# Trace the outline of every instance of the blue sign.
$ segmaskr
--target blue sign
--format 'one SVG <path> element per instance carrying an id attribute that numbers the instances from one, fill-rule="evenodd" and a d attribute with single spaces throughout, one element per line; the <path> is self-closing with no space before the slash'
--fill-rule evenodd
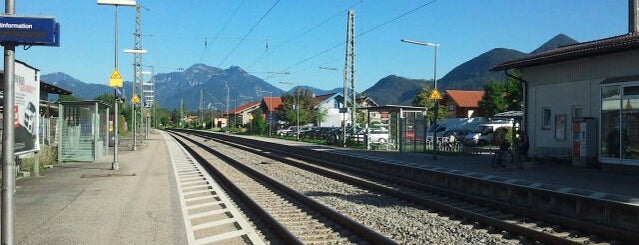
<path id="1" fill-rule="evenodd" d="M 31 17 L 0 15 L 0 42 L 4 43 L 9 42 L 18 44 L 33 45 L 55 46 L 59 46 L 59 23 L 56 22 L 54 18 L 46 17 Z"/>

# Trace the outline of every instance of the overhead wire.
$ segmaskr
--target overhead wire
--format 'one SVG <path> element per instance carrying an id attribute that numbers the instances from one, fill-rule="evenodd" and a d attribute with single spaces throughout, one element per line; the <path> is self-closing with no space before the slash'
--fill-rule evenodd
<path id="1" fill-rule="evenodd" d="M 306 35 L 325 24 L 334 19 L 342 15 L 348 11 L 350 9 L 362 3 L 364 1 L 362 0 L 351 5 L 345 9 L 317 24 L 305 31 L 300 34 L 296 35 L 295 37 L 291 38 L 279 45 L 271 49 L 267 49 L 251 63 L 248 67 L 249 68 L 251 67 L 260 60 L 270 51 L 278 50 L 278 49 L 283 47 L 292 42 Z"/>
<path id="2" fill-rule="evenodd" d="M 232 20 L 236 15 L 245 2 L 245 0 L 243 0 L 237 7 L 232 14 L 227 20 L 223 26 L 213 38 L 213 40 L 209 44 L 213 44 L 226 29 Z M 209 42 L 208 44 L 206 37 L 205 38 L 205 47 L 203 53 L 198 62 L 201 62 L 207 53 L 208 47 Z"/>
<path id="3" fill-rule="evenodd" d="M 235 51 L 243 42 L 248 36 L 262 21 L 274 8 L 280 1 L 281 0 L 277 0 L 268 10 L 258 21 L 244 36 L 235 46 L 225 57 L 220 63 L 217 67 L 221 67 L 223 64 Z"/>
<path id="4" fill-rule="evenodd" d="M 439 0 L 431 0 L 415 8 L 403 13 L 396 17 L 384 22 L 365 31 L 361 33 L 356 35 L 356 37 L 360 37 L 380 28 L 397 20 L 422 8 L 427 6 Z M 328 52 L 345 44 L 347 42 L 343 41 L 322 51 L 321 51 L 316 54 L 306 58 L 284 69 L 284 71 L 288 71 L 292 68 L 307 62 L 308 61 L 320 56 Z"/>

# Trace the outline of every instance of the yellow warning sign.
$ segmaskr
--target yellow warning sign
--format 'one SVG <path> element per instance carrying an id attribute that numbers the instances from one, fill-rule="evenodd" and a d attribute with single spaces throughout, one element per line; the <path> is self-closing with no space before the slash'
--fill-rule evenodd
<path id="1" fill-rule="evenodd" d="M 134 94 L 131 99 L 131 103 L 136 104 L 140 103 L 140 98 L 136 95 L 138 94 Z"/>
<path id="2" fill-rule="evenodd" d="M 429 99 L 438 100 L 442 99 L 442 97 L 440 93 L 437 89 L 433 89 L 433 90 L 429 98 Z"/>
<path id="3" fill-rule="evenodd" d="M 123 80 L 121 75 L 117 69 L 114 69 L 114 70 L 110 77 L 109 82 L 109 86 L 112 87 L 122 87 L 123 85 Z"/>

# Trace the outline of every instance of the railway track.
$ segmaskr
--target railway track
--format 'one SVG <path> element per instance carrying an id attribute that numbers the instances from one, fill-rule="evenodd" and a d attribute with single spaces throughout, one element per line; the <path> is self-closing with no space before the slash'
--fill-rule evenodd
<path id="1" fill-rule="evenodd" d="M 398 198 L 446 213 L 457 219 L 461 219 L 465 222 L 477 223 L 479 228 L 486 229 L 493 233 L 508 233 L 523 237 L 529 240 L 553 244 L 624 244 L 615 237 L 602 236 L 596 232 L 580 230 L 579 223 L 569 219 L 564 223 L 549 222 L 540 217 L 526 215 L 526 210 L 500 205 L 495 206 L 481 198 L 468 199 L 465 195 L 449 195 L 451 191 L 443 190 L 411 181 L 383 174 L 370 172 L 304 156 L 273 148 L 265 148 L 261 145 L 254 145 L 244 146 L 226 141 L 215 139 L 207 134 L 199 134 L 201 136 L 266 157 L 289 164 L 355 185 Z M 633 241 L 625 240 L 625 242 L 631 243 Z"/>
<path id="2" fill-rule="evenodd" d="M 261 223 L 268 224 L 269 227 L 284 244 L 395 244 L 395 242 L 368 228 L 299 193 L 256 171 L 196 141 L 172 132 L 171 135 L 202 162 L 209 162 L 208 169 L 229 189 L 254 211 L 251 212 L 259 215 Z"/>

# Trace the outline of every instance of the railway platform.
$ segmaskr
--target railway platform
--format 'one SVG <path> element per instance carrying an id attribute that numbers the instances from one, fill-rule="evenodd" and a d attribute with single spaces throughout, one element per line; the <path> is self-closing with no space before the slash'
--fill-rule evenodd
<path id="1" fill-rule="evenodd" d="M 492 155 L 486 154 L 463 156 L 438 155 L 435 161 L 432 154 L 407 152 L 380 151 L 348 149 L 338 147 L 314 145 L 302 142 L 270 138 L 246 136 L 258 139 L 303 147 L 310 147 L 315 150 L 337 152 L 344 154 L 370 158 L 378 158 L 382 161 L 389 162 L 396 162 L 417 167 L 426 165 L 444 169 L 452 169 L 485 174 L 533 182 L 540 185 L 545 184 L 555 185 L 559 188 L 571 188 L 590 191 L 595 195 L 611 194 L 629 197 L 639 202 L 639 177 L 635 175 L 607 172 L 600 169 L 574 167 L 550 161 L 536 161 L 529 167 L 523 169 L 513 168 L 506 169 L 502 168 L 492 169 L 491 160 Z"/>
<path id="2" fill-rule="evenodd" d="M 15 198 L 15 242 L 19 244 L 184 244 L 188 243 L 178 190 L 165 140 L 161 132 L 157 131 L 140 145 L 137 151 L 132 151 L 124 139 L 119 149 L 119 170 L 110 170 L 113 159 L 113 153 L 95 163 L 82 162 L 61 164 L 42 172 L 42 177 L 32 177 L 17 179 Z"/>

